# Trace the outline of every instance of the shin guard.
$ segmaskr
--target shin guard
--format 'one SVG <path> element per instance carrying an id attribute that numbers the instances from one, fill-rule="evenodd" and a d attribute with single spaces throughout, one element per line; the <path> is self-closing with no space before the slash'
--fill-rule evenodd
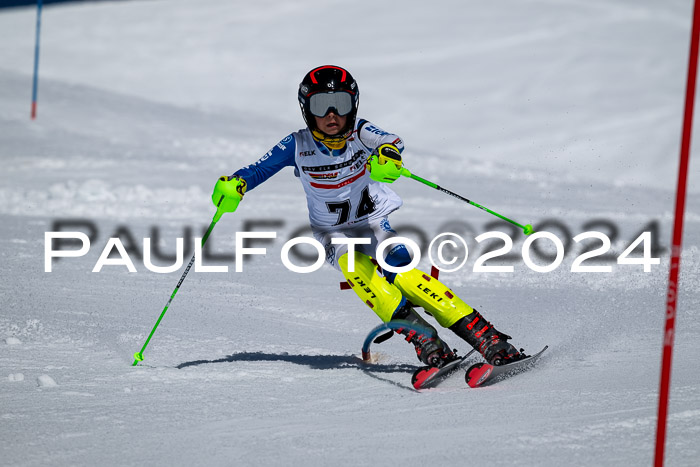
<path id="1" fill-rule="evenodd" d="M 470 315 L 474 310 L 457 296 L 446 286 L 437 279 L 424 273 L 416 268 L 396 275 L 394 283 L 405 297 L 416 306 L 422 307 L 436 319 L 441 326 L 448 328 L 464 317 Z"/>
<path id="2" fill-rule="evenodd" d="M 354 272 L 349 272 L 349 252 L 338 259 L 338 264 L 352 290 L 376 313 L 383 322 L 390 321 L 394 313 L 401 304 L 403 300 L 402 294 L 398 288 L 388 282 L 376 273 L 377 267 L 368 256 L 358 252 L 354 252 Z"/>

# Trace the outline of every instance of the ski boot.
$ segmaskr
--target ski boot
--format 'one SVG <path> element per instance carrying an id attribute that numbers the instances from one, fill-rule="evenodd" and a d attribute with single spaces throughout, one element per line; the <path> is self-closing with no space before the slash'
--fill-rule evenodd
<path id="1" fill-rule="evenodd" d="M 397 329 L 396 332 L 402 335 L 406 336 L 406 341 L 414 344 L 417 356 L 420 361 L 426 365 L 439 368 L 452 361 L 457 358 L 451 349 L 439 338 L 435 329 L 416 312 L 407 300 L 405 305 L 394 312 L 391 320 L 404 320 L 421 326 L 426 328 L 434 333 L 432 337 L 427 336 L 408 329 Z"/>
<path id="2" fill-rule="evenodd" d="M 490 365 L 503 365 L 517 361 L 527 357 L 522 348 L 519 352 L 514 346 L 507 342 L 511 337 L 498 331 L 475 309 L 472 313 L 462 318 L 449 328 L 460 337 L 466 341 L 482 355 Z"/>

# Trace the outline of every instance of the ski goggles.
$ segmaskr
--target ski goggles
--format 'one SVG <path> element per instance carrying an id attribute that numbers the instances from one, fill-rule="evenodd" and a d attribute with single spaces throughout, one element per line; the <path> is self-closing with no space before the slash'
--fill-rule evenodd
<path id="1" fill-rule="evenodd" d="M 353 109 L 353 97 L 350 93 L 344 92 L 330 92 L 326 93 L 317 93 L 310 96 L 309 101 L 309 111 L 315 116 L 320 117 L 324 117 L 331 111 L 340 116 L 344 116 L 350 113 Z"/>

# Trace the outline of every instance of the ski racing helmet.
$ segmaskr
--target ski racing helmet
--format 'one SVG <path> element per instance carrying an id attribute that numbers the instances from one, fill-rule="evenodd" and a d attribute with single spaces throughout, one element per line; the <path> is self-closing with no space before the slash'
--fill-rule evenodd
<path id="1" fill-rule="evenodd" d="M 355 80 L 349 72 L 341 67 L 330 65 L 325 65 L 313 69 L 306 74 L 299 86 L 298 98 L 304 120 L 316 140 L 322 143 L 331 149 L 341 149 L 345 144 L 346 139 L 351 135 L 354 129 L 359 101 L 359 89 Z M 317 126 L 314 117 L 325 117 L 331 111 L 340 116 L 347 116 L 346 125 L 335 135 L 328 135 L 322 132 Z"/>

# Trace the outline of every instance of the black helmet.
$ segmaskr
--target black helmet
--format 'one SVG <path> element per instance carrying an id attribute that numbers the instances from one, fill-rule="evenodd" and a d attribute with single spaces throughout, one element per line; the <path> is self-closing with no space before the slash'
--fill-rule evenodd
<path id="1" fill-rule="evenodd" d="M 349 72 L 343 68 L 331 65 L 316 67 L 306 74 L 299 86 L 298 98 L 304 120 L 316 139 L 333 148 L 338 148 L 331 146 L 343 145 L 354 129 L 359 101 L 359 89 L 355 80 Z M 341 116 L 347 116 L 347 123 L 337 135 L 327 135 L 319 130 L 313 116 L 324 117 L 331 111 Z"/>

